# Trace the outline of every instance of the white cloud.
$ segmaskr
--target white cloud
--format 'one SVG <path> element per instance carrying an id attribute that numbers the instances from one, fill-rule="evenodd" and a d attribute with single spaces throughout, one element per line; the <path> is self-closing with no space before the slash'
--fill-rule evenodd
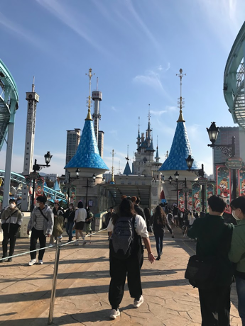
<path id="1" fill-rule="evenodd" d="M 211 30 L 217 37 L 222 44 L 226 49 L 230 49 L 231 45 L 228 40 L 234 40 L 234 38 L 237 34 L 244 20 L 244 16 L 245 4 L 243 0 L 221 0 L 217 1 L 207 0 L 198 0 L 199 5 L 202 13 L 205 17 L 205 21 Z M 219 28 L 216 27 L 219 26 Z"/>
<path id="2" fill-rule="evenodd" d="M 43 7 L 50 12 L 71 29 L 86 41 L 93 47 L 104 54 L 111 57 L 111 53 L 109 52 L 94 40 L 95 35 L 92 34 L 93 21 L 85 15 L 80 12 L 79 13 L 71 10 L 69 6 L 64 6 L 61 1 L 53 0 L 36 0 L 39 5 Z"/>
<path id="3" fill-rule="evenodd" d="M 23 39 L 27 41 L 33 45 L 41 49 L 45 48 L 44 47 L 44 43 L 35 35 L 34 35 L 28 30 L 24 28 L 18 24 L 10 20 L 5 16 L 1 13 L 0 14 L 0 25 L 3 25 L 4 27 Z"/>
<path id="4" fill-rule="evenodd" d="M 162 114 L 168 112 L 165 110 L 158 111 L 150 110 L 150 113 L 153 115 L 160 117 Z"/>
<path id="5" fill-rule="evenodd" d="M 133 78 L 133 82 L 144 84 L 153 88 L 159 91 L 163 91 L 164 93 L 164 89 L 162 83 L 160 79 L 160 75 L 152 70 L 148 70 L 144 75 L 138 75 Z"/>
<path id="6" fill-rule="evenodd" d="M 178 111 L 178 108 L 175 106 L 166 106 L 166 110 L 170 112 L 174 112 Z"/>

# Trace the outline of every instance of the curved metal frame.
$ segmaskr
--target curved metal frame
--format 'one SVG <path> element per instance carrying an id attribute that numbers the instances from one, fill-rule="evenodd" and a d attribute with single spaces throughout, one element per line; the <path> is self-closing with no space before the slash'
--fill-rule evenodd
<path id="1" fill-rule="evenodd" d="M 234 122 L 239 124 L 245 130 L 245 104 L 244 81 L 244 67 L 245 45 L 245 22 L 244 22 L 235 40 L 227 60 L 224 73 L 224 94 L 225 100 L 228 106 Z"/>
<path id="2" fill-rule="evenodd" d="M 60 199 L 61 199 L 66 202 L 66 195 L 53 189 L 46 186 L 44 186 L 44 190 L 45 194 L 48 194 L 52 196 L 55 196 L 55 198 Z M 13 180 L 22 184 L 26 184 L 26 181 L 25 177 L 21 175 L 14 172 L 11 172 L 11 180 Z M 0 177 L 4 178 L 5 174 L 5 171 L 0 169 Z"/>

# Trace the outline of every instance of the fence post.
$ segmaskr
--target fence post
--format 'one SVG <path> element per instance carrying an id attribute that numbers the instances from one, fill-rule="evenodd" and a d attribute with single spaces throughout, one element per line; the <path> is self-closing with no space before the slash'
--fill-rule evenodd
<path id="1" fill-rule="evenodd" d="M 53 323 L 53 317 L 54 305 L 56 290 L 57 276 L 58 272 L 58 268 L 60 252 L 60 246 L 58 238 L 57 237 L 56 246 L 56 251 L 54 268 L 53 281 L 51 293 L 51 296 L 49 314 L 48 323 L 49 325 Z"/>

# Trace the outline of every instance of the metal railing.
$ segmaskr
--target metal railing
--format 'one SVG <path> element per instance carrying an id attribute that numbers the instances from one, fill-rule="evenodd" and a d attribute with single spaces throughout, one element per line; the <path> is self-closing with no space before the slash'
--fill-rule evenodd
<path id="1" fill-rule="evenodd" d="M 58 238 L 57 239 L 56 243 L 48 246 L 30 251 L 28 251 L 10 256 L 7 256 L 3 258 L 0 258 L 0 262 L 3 261 L 10 259 L 8 258 L 13 258 L 25 255 L 42 250 L 55 248 L 56 249 L 54 265 L 54 269 L 52 287 L 51 292 L 50 305 L 49 312 L 48 323 L 50 326 L 53 322 L 54 303 L 55 303 L 56 288 L 58 272 L 59 261 L 60 253 L 60 248 L 71 244 L 76 242 L 77 240 L 78 239 L 74 240 L 62 244 Z M 89 235 L 85 235 L 85 237 L 89 237 L 90 236 L 90 243 L 91 241 L 91 237 L 95 235 L 100 232 L 107 230 L 105 229 L 101 229 L 100 231 L 94 232 Z"/>

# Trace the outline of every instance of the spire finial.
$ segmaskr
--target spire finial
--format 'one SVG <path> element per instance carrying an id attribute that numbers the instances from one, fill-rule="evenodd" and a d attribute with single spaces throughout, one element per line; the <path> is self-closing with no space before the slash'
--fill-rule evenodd
<path id="1" fill-rule="evenodd" d="M 86 76 L 87 74 L 89 78 L 89 94 L 87 104 L 87 106 L 90 112 L 91 102 L 91 79 L 93 75 L 94 75 L 96 74 L 92 74 L 92 68 L 90 68 L 89 71 L 88 75 L 86 72 Z"/>
<path id="2" fill-rule="evenodd" d="M 129 157 L 129 145 L 127 145 L 127 157 L 124 158 L 128 161 L 130 160 Z"/>
<path id="3" fill-rule="evenodd" d="M 111 184 L 114 184 L 115 183 L 114 176 L 114 156 L 115 152 L 113 148 L 111 155 L 112 153 L 112 173 L 111 180 Z"/>
<path id="4" fill-rule="evenodd" d="M 32 92 L 35 92 L 35 76 L 33 76 L 32 90 Z"/>
<path id="5" fill-rule="evenodd" d="M 98 92 L 98 76 L 97 79 L 97 85 L 96 89 Z"/>
<path id="6" fill-rule="evenodd" d="M 180 110 L 180 114 L 178 119 L 177 122 L 185 122 L 185 121 L 182 114 L 182 109 L 184 106 L 184 99 L 182 97 L 182 80 L 183 76 L 186 76 L 186 74 L 183 74 L 183 70 L 181 68 L 179 71 L 179 74 L 175 74 L 180 78 L 180 97 L 178 102 Z"/>
<path id="7" fill-rule="evenodd" d="M 148 115 L 148 122 L 150 125 L 150 117 L 151 119 L 150 110 L 150 104 L 148 104 L 149 108 Z"/>
<path id="8" fill-rule="evenodd" d="M 92 118 L 90 109 L 88 109 L 88 111 L 87 116 L 85 120 L 91 120 L 92 122 Z"/>
<path id="9" fill-rule="evenodd" d="M 140 117 L 138 117 L 138 136 L 140 136 Z"/>

